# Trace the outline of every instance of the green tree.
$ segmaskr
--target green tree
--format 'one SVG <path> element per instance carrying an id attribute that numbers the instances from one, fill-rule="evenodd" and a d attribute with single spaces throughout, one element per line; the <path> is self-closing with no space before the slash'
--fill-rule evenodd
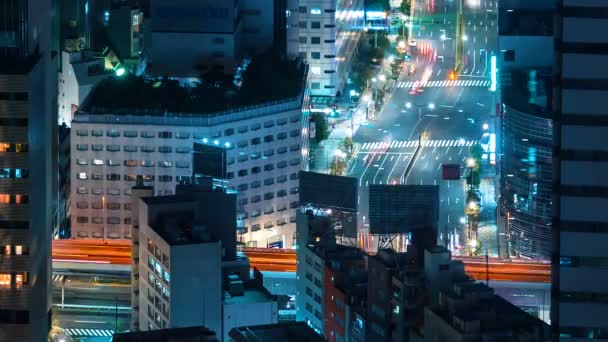
<path id="1" fill-rule="evenodd" d="M 347 154 L 351 154 L 353 151 L 354 146 L 352 138 L 349 137 L 345 137 L 339 144 L 339 149 L 346 153 Z"/>
<path id="2" fill-rule="evenodd" d="M 318 144 L 319 143 L 327 138 L 329 134 L 328 129 L 327 122 L 324 114 L 320 113 L 314 113 L 312 116 L 313 121 L 315 124 L 315 140 Z"/>
<path id="3" fill-rule="evenodd" d="M 411 0 L 402 0 L 401 4 L 399 8 L 402 14 L 409 16 L 410 15 L 411 5 Z"/>
<path id="4" fill-rule="evenodd" d="M 334 175 L 343 176 L 345 172 L 346 166 L 346 162 L 341 158 L 334 158 L 331 164 L 330 169 L 330 174 Z"/>
<path id="5" fill-rule="evenodd" d="M 471 146 L 470 151 L 471 156 L 475 161 L 475 168 L 478 169 L 481 164 L 483 152 L 483 149 L 480 144 L 475 144 Z"/>

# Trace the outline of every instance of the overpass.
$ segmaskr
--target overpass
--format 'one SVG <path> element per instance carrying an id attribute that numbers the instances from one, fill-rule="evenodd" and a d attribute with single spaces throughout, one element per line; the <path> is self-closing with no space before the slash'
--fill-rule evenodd
<path id="1" fill-rule="evenodd" d="M 131 261 L 131 247 L 130 242 L 87 240 L 53 240 L 53 264 L 54 270 L 71 270 L 100 271 L 104 270 L 122 272 L 129 272 Z M 481 281 L 503 281 L 537 283 L 551 283 L 551 264 L 532 260 L 488 258 L 487 263 L 485 257 L 462 257 L 454 256 L 453 259 L 462 261 L 465 266 L 465 272 L 474 279 Z M 261 271 L 296 272 L 296 257 L 295 250 L 279 249 L 245 248 L 241 251 L 249 257 L 252 267 L 256 267 Z"/>

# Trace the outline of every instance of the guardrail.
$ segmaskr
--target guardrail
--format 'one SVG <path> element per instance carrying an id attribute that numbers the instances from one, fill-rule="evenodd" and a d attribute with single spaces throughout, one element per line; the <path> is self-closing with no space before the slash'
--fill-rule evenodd
<path id="1" fill-rule="evenodd" d="M 93 305 L 71 304 L 63 304 L 57 303 L 52 305 L 56 307 L 60 310 L 79 310 L 102 311 L 106 311 L 126 313 L 130 313 L 132 309 L 130 306 L 125 306 L 103 305 Z"/>

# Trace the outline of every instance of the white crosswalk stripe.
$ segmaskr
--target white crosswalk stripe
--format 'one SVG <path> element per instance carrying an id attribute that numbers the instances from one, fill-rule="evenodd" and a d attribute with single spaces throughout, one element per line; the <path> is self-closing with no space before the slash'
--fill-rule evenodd
<path id="1" fill-rule="evenodd" d="M 52 280 L 58 282 L 59 282 L 63 281 L 64 277 L 64 275 L 53 274 L 52 276 Z"/>
<path id="2" fill-rule="evenodd" d="M 492 81 L 488 80 L 472 80 L 461 79 L 457 80 L 448 80 L 450 81 L 442 80 L 438 80 L 428 81 L 422 84 L 422 87 L 489 87 Z M 414 81 L 402 81 L 397 84 L 397 88 L 412 88 L 416 82 L 416 84 L 420 85 L 420 82 Z"/>
<path id="3" fill-rule="evenodd" d="M 368 142 L 361 145 L 360 151 L 380 151 L 400 149 L 407 148 L 414 148 L 418 147 L 419 140 L 410 140 L 404 141 L 397 140 L 390 142 Z M 475 144 L 479 143 L 479 140 L 466 140 L 455 139 L 451 140 L 430 140 L 426 142 L 425 146 L 428 147 L 444 148 L 451 147 L 469 147 Z"/>
<path id="4" fill-rule="evenodd" d="M 67 335 L 72 336 L 102 336 L 109 337 L 113 336 L 114 332 L 113 330 L 103 329 L 87 329 L 67 328 L 69 329 L 64 329 L 64 331 Z"/>

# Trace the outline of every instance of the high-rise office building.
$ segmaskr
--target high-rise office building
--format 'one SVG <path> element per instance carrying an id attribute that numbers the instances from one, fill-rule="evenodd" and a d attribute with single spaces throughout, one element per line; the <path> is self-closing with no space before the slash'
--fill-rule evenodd
<path id="1" fill-rule="evenodd" d="M 500 88 L 502 107 L 500 120 L 502 131 L 498 136 L 502 150 L 500 163 L 501 177 L 501 224 L 505 225 L 508 232 L 509 253 L 514 256 L 543 259 L 549 259 L 551 254 L 552 180 L 552 114 L 550 106 L 552 92 L 551 83 L 553 60 L 553 27 L 555 4 L 553 0 L 528 1 L 524 0 L 510 0 L 500 2 L 498 6 L 499 18 L 499 55 L 494 57 L 488 55 L 488 51 L 480 51 L 481 60 L 496 58 L 500 76 Z M 540 55 L 533 46 L 546 52 Z"/>
<path id="2" fill-rule="evenodd" d="M 608 92 L 608 69 L 605 64 L 608 59 L 608 37 L 598 32 L 605 32 L 608 27 L 608 3 L 604 0 L 559 0 L 558 5 L 555 38 L 555 109 L 554 132 L 555 149 L 554 194 L 554 216 L 551 325 L 553 330 L 554 341 L 608 340 L 608 305 L 606 301 L 608 294 L 608 248 L 608 176 L 608 127 L 606 103 Z"/>
<path id="3" fill-rule="evenodd" d="M 56 177 L 55 166 L 57 91 L 57 48 L 54 1 L 9 0 L 0 2 L 0 246 L 0 341 L 45 341 L 50 328 L 51 314 L 50 278 L 51 274 L 51 235 L 55 210 Z"/>

